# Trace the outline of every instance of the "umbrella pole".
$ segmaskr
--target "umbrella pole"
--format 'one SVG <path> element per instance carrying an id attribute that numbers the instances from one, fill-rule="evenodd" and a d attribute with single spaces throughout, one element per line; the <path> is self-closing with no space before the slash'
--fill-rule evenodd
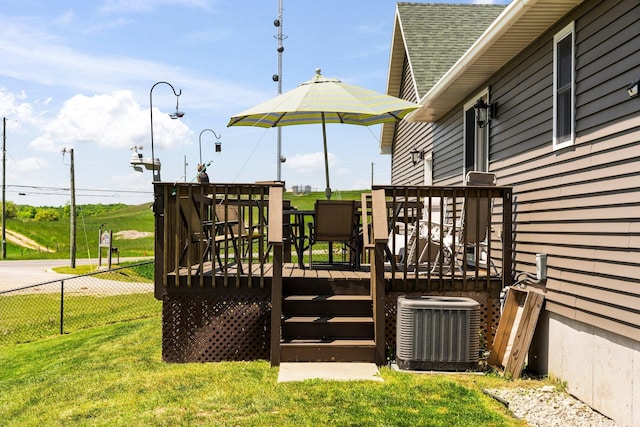
<path id="1" fill-rule="evenodd" d="M 325 116 L 324 111 L 322 114 L 321 112 L 322 119 L 323 141 L 324 149 L 325 171 L 326 186 L 325 191 L 326 198 L 329 199 L 331 198 L 331 190 L 329 180 L 328 152 L 327 149 L 326 129 Z"/>

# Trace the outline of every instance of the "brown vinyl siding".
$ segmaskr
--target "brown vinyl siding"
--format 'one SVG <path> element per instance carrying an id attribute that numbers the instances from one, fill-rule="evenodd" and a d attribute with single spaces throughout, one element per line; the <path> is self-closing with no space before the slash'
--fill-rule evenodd
<path id="1" fill-rule="evenodd" d="M 434 152 L 434 184 L 440 184 L 446 179 L 461 179 L 463 172 L 464 150 L 462 105 L 458 109 L 444 117 L 442 121 L 437 122 L 434 126 L 434 137 L 435 141 Z"/>
<path id="2" fill-rule="evenodd" d="M 412 162 L 410 153 L 414 148 L 426 152 L 431 152 L 432 148 L 432 124 L 422 123 L 410 123 L 406 121 L 401 121 L 396 126 L 396 133 L 395 140 L 403 141 L 403 144 L 394 144 L 392 160 L 392 184 L 397 185 L 419 185 L 424 184 L 424 171 L 421 163 L 414 165 Z M 414 102 L 418 102 L 413 87 L 411 77 L 411 73 L 406 56 L 405 57 L 402 82 L 401 87 L 400 98 Z"/>
<path id="3" fill-rule="evenodd" d="M 490 162 L 509 158 L 538 147 L 548 147 L 552 130 L 553 80 L 552 42 L 550 41 L 538 47 L 536 51 L 523 62 L 507 72 L 500 82 L 499 86 L 492 86 L 490 92 L 490 99 L 497 104 L 497 119 L 490 123 L 490 139 L 491 143 Z"/>
<path id="4" fill-rule="evenodd" d="M 587 1 L 551 28 L 517 56 L 476 92 L 488 87 L 491 102 L 497 102 L 497 118 L 490 123 L 490 170 L 498 175 L 498 184 L 514 187 L 514 261 L 517 271 L 535 272 L 536 253 L 548 254 L 547 310 L 636 340 L 640 339 L 640 98 L 629 98 L 625 88 L 640 75 L 640 3 L 630 0 L 601 2 Z M 576 138 L 573 146 L 554 152 L 552 143 L 553 103 L 553 36 L 571 21 L 575 21 L 575 120 Z M 460 184 L 462 176 L 463 148 L 463 104 L 470 99 L 460 99 L 459 104 L 433 126 L 434 149 L 433 158 L 434 184 Z M 399 137 L 408 153 L 415 145 Z"/>
<path id="5" fill-rule="evenodd" d="M 491 170 L 498 174 L 500 185 L 514 185 L 514 261 L 518 271 L 535 272 L 535 253 L 548 254 L 547 310 L 638 340 L 640 334 L 640 99 L 628 97 L 625 88 L 640 75 L 640 5 L 634 1 L 588 2 L 553 28 L 505 67 L 497 78 L 490 82 L 492 100 L 498 103 L 498 117 L 491 125 Z M 552 40 L 555 33 L 574 18 L 576 27 L 576 142 L 574 146 L 554 152 L 552 148 Z"/>

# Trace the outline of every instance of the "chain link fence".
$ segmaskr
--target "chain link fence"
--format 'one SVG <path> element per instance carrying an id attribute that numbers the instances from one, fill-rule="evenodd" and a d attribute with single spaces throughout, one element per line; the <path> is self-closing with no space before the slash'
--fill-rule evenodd
<path id="1" fill-rule="evenodd" d="M 148 261 L 106 270 L 40 283 L 0 292 L 0 346 L 32 341 L 59 334 L 71 333 L 83 329 L 111 323 L 161 316 L 162 310 L 162 303 L 154 298 L 154 287 L 153 283 L 154 261 Z"/>

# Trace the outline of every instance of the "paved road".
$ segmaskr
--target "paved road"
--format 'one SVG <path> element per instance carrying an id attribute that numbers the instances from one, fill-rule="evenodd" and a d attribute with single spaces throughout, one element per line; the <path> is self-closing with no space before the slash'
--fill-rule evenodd
<path id="1" fill-rule="evenodd" d="M 23 261 L 5 260 L 0 260 L 0 291 L 18 288 L 23 286 L 62 279 L 74 276 L 72 275 L 58 274 L 51 269 L 55 267 L 59 267 L 70 266 L 70 259 L 63 259 L 61 260 L 27 260 Z M 92 264 L 97 266 L 98 263 L 96 259 L 76 259 L 76 265 L 81 265 Z M 126 260 L 137 260 L 136 258 Z"/>

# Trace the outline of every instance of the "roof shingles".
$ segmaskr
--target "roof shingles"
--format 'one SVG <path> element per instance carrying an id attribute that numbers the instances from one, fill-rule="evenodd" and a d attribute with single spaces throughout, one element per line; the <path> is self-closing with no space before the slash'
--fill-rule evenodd
<path id="1" fill-rule="evenodd" d="M 504 5 L 458 4 L 441 4 L 406 2 L 399 2 L 397 6 L 398 16 L 414 80 L 420 97 L 424 96 L 429 90 L 479 37 L 504 9 Z"/>

